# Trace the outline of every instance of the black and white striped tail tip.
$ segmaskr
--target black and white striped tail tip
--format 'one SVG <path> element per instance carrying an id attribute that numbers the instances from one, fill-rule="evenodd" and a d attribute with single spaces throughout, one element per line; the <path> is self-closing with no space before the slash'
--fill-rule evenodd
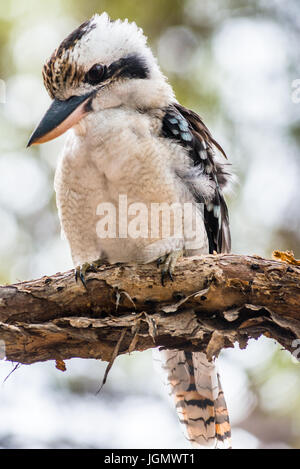
<path id="1" fill-rule="evenodd" d="M 174 399 L 179 419 L 183 427 L 184 434 L 194 448 L 219 449 L 231 449 L 231 432 L 229 418 L 225 400 L 219 377 L 214 363 L 209 362 L 204 353 L 193 353 L 185 351 L 173 350 L 166 350 L 160 353 L 161 357 L 160 361 L 163 369 L 166 373 L 170 394 Z"/>

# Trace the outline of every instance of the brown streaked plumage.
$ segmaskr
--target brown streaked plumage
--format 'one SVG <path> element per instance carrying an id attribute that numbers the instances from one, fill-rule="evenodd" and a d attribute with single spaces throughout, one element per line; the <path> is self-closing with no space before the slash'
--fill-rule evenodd
<path id="1" fill-rule="evenodd" d="M 90 21 L 92 20 L 88 20 L 83 23 L 77 28 L 73 31 L 64 39 L 60 45 L 56 50 L 53 55 L 57 60 L 57 58 L 61 58 L 66 51 L 70 51 L 75 48 L 74 47 L 85 35 L 89 34 L 92 30 L 96 28 L 96 24 Z"/>
<path id="2" fill-rule="evenodd" d="M 66 50 L 62 57 L 54 55 L 49 60 L 45 65 L 42 73 L 45 86 L 51 98 L 53 99 L 56 97 L 58 92 L 62 94 L 63 90 L 71 86 L 75 88 L 81 84 L 83 80 L 85 75 L 85 71 L 82 67 L 78 67 L 75 62 L 70 61 L 70 56 Z"/>
<path id="3" fill-rule="evenodd" d="M 62 87 L 66 87 L 71 85 L 75 87 L 81 83 L 84 77 L 85 72 L 83 67 L 77 67 L 75 62 L 72 59 L 72 52 L 76 44 L 86 35 L 96 27 L 89 19 L 81 25 L 68 36 L 53 53 L 44 66 L 43 71 L 43 77 L 45 86 L 52 99 L 55 98 L 57 92 L 61 90 Z"/>

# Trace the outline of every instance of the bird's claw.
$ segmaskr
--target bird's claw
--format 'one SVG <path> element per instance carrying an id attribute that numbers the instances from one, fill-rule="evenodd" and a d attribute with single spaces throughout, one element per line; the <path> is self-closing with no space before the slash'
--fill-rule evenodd
<path id="1" fill-rule="evenodd" d="M 167 255 L 166 255 L 164 256 L 163 256 L 157 259 L 157 268 L 158 268 L 166 261 Z"/>
<path id="2" fill-rule="evenodd" d="M 86 275 L 87 272 L 97 272 L 97 268 L 102 264 L 101 260 L 98 260 L 91 263 L 87 262 L 75 268 L 75 279 L 76 283 L 80 280 L 85 289 L 87 290 Z"/>
<path id="3" fill-rule="evenodd" d="M 161 282 L 162 286 L 165 286 L 165 282 L 167 277 L 173 282 L 174 280 L 173 275 L 176 264 L 179 258 L 183 255 L 183 251 L 182 250 L 178 250 L 172 252 L 167 255 L 162 257 L 157 260 L 157 267 L 162 266 L 161 271 Z"/>

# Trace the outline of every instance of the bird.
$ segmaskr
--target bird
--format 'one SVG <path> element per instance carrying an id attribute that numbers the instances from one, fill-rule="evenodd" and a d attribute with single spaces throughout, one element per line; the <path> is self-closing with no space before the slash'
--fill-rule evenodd
<path id="1" fill-rule="evenodd" d="M 54 183 L 58 211 L 62 232 L 69 244 L 73 261 L 76 281 L 88 288 L 86 274 L 104 263 L 113 264 L 123 263 L 144 264 L 156 262 L 161 270 L 161 281 L 166 289 L 176 274 L 176 264 L 180 257 L 230 252 L 231 241 L 228 211 L 224 194 L 232 179 L 226 155 L 198 114 L 179 103 L 167 78 L 162 71 L 143 31 L 136 23 L 120 19 L 112 20 L 106 12 L 93 16 L 70 33 L 54 51 L 43 67 L 44 84 L 52 100 L 52 104 L 30 137 L 28 147 L 48 142 L 67 132 L 65 143 L 57 166 Z M 177 411 L 186 436 L 194 448 L 231 448 L 231 431 L 228 413 L 216 363 L 208 360 L 204 352 L 171 349 L 161 350 L 160 355 Z M 161 218 L 154 231 L 149 228 L 149 218 L 144 215 L 156 207 L 175 207 L 193 207 L 193 215 L 183 217 L 182 211 L 170 217 L 172 230 L 163 230 Z M 135 221 L 133 236 L 119 230 L 128 213 L 121 213 L 120 200 L 123 196 L 131 210 L 131 222 Z M 174 225 L 184 218 L 187 229 L 174 233 Z M 101 224 L 103 213 L 110 216 Z M 140 208 L 139 223 L 134 217 Z M 111 228 L 103 234 L 104 225 Z"/>

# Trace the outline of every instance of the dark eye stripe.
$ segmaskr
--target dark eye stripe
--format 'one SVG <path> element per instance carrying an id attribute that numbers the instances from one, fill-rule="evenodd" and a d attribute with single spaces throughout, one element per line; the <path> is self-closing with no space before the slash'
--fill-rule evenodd
<path id="1" fill-rule="evenodd" d="M 121 78 L 144 79 L 149 76 L 149 70 L 143 58 L 139 56 L 135 55 L 131 55 L 124 58 L 122 58 L 112 63 L 109 67 L 100 64 L 96 64 L 85 74 L 84 82 L 94 86 L 109 78 L 116 78 L 123 77 Z"/>
<path id="2" fill-rule="evenodd" d="M 138 55 L 130 55 L 113 62 L 111 65 L 107 66 L 100 64 L 95 64 L 84 76 L 84 71 L 71 65 L 64 74 L 58 73 L 54 70 L 55 56 L 53 56 L 44 68 L 43 74 L 45 85 L 52 98 L 54 98 L 57 91 L 65 84 L 77 86 L 82 82 L 95 86 L 110 79 L 126 78 L 133 79 L 147 79 L 150 75 L 150 70 L 144 58 Z M 57 79 L 57 85 L 55 83 Z"/>
<path id="3" fill-rule="evenodd" d="M 129 56 L 122 58 L 115 62 L 114 62 L 109 66 L 108 71 L 109 76 L 114 77 L 112 76 L 136 79 L 145 79 L 149 77 L 149 69 L 143 58 L 137 55 L 129 55 Z"/>

